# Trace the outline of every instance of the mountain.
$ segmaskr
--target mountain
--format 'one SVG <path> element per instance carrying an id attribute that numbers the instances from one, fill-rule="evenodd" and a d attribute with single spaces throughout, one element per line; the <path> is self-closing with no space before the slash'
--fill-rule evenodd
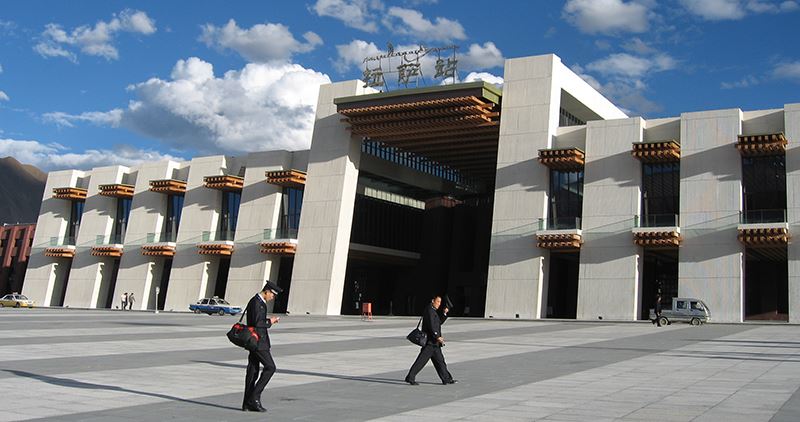
<path id="1" fill-rule="evenodd" d="M 43 195 L 47 174 L 32 165 L 24 165 L 12 157 L 0 158 L 0 223 L 36 223 Z"/>

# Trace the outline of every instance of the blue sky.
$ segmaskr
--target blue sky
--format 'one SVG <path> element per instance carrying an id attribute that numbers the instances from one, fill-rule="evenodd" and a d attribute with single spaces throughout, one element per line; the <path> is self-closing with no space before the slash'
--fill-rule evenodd
<path id="1" fill-rule="evenodd" d="M 363 57 L 383 53 L 389 41 L 397 50 L 422 44 L 429 46 L 459 45 L 459 79 L 502 83 L 502 65 L 505 58 L 552 53 L 630 114 L 648 118 L 678 116 L 681 112 L 736 107 L 748 110 L 780 107 L 800 101 L 800 46 L 796 30 L 800 25 L 800 0 L 531 0 L 499 0 L 492 2 L 442 0 L 148 1 L 81 0 L 79 8 L 74 1 L 5 1 L 0 8 L 0 157 L 9 155 L 47 170 L 121 164 L 166 158 L 186 159 L 198 154 L 239 154 L 266 149 L 299 149 L 309 147 L 318 86 L 323 83 L 361 77 Z"/>

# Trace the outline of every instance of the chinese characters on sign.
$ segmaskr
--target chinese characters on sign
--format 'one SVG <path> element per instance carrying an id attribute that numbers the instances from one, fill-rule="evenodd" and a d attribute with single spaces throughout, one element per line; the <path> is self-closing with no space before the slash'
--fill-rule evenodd
<path id="1" fill-rule="evenodd" d="M 392 44 L 388 42 L 386 54 L 365 58 L 363 75 L 364 87 L 372 87 L 381 90 L 388 90 L 388 85 L 385 78 L 386 74 L 397 74 L 397 87 L 418 86 L 420 81 L 424 78 L 421 59 L 429 54 L 436 54 L 434 68 L 435 72 L 433 78 L 446 80 L 451 79 L 454 84 L 458 79 L 456 51 L 459 47 L 454 45 L 443 47 L 430 48 L 420 45 L 417 50 L 395 51 Z M 392 67 L 392 59 L 395 59 L 395 64 L 399 59 L 399 65 Z M 386 68 L 391 70 L 384 70 L 384 63 Z"/>

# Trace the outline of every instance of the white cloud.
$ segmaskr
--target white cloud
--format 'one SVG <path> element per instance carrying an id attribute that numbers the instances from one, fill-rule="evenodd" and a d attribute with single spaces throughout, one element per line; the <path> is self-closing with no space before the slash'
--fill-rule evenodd
<path id="1" fill-rule="evenodd" d="M 386 53 L 380 50 L 374 43 L 361 40 L 354 40 L 347 44 L 337 45 L 336 48 L 338 54 L 338 58 L 333 64 L 337 71 L 343 73 L 352 67 L 363 67 L 363 62 L 364 58 Z"/>
<path id="2" fill-rule="evenodd" d="M 441 17 L 436 17 L 434 22 L 426 18 L 418 11 L 411 9 L 396 7 L 390 7 L 386 15 L 383 20 L 384 25 L 395 33 L 413 37 L 420 40 L 447 42 L 455 40 L 462 40 L 467 38 L 463 26 L 457 21 Z"/>
<path id="3" fill-rule="evenodd" d="M 463 82 L 484 81 L 496 85 L 501 86 L 504 84 L 504 80 L 502 77 L 494 75 L 490 73 L 484 72 L 471 72 L 464 78 Z"/>
<path id="4" fill-rule="evenodd" d="M 749 13 L 770 13 L 775 14 L 795 11 L 800 9 L 800 5 L 794 0 L 778 2 L 759 0 L 680 0 L 681 4 L 691 13 L 700 17 L 706 20 L 736 20 L 744 18 Z"/>
<path id="5" fill-rule="evenodd" d="M 493 42 L 486 42 L 482 45 L 473 43 L 469 47 L 466 54 L 458 56 L 460 67 L 465 70 L 471 70 L 488 69 L 496 67 L 502 67 L 505 60 L 502 53 Z"/>
<path id="6" fill-rule="evenodd" d="M 722 82 L 720 86 L 722 89 L 726 89 L 745 88 L 759 84 L 761 80 L 751 75 L 749 75 L 737 81 L 733 82 Z"/>
<path id="7" fill-rule="evenodd" d="M 635 56 L 625 53 L 612 54 L 605 58 L 590 63 L 585 67 L 589 70 L 598 72 L 604 75 L 628 77 L 639 78 L 652 71 L 663 71 L 673 69 L 677 63 L 671 56 L 662 53 L 651 57 L 643 57 Z"/>
<path id="8" fill-rule="evenodd" d="M 569 22 L 583 32 L 590 34 L 614 34 L 627 32 L 640 33 L 647 31 L 649 24 L 650 11 L 647 3 L 634 1 L 612 0 L 568 0 L 563 9 L 563 17 Z"/>
<path id="9" fill-rule="evenodd" d="M 800 83 L 800 60 L 795 62 L 778 64 L 773 72 L 773 76 L 777 78 L 783 79 L 787 79 L 795 81 Z"/>
<path id="10" fill-rule="evenodd" d="M 382 7 L 379 1 L 371 0 L 318 0 L 311 9 L 319 16 L 328 16 L 342 21 L 346 26 L 362 30 L 366 32 L 374 33 L 378 31 L 376 20 L 371 11 Z"/>
<path id="11" fill-rule="evenodd" d="M 109 60 L 118 59 L 119 55 L 118 51 L 112 43 L 117 33 L 126 32 L 149 35 L 157 31 L 154 21 L 145 12 L 128 9 L 114 15 L 110 21 L 98 21 L 93 27 L 84 25 L 67 32 L 58 24 L 53 23 L 47 24 L 41 35 L 41 41 L 34 46 L 34 51 L 45 57 L 64 57 L 76 63 L 77 55 L 66 48 L 71 47 L 77 47 L 84 54 L 103 57 Z"/>
<path id="12" fill-rule="evenodd" d="M 0 101 L 9 101 L 10 99 L 10 98 L 4 91 L 0 90 Z"/>
<path id="13" fill-rule="evenodd" d="M 643 41 L 639 37 L 635 37 L 630 40 L 621 46 L 626 50 L 642 55 L 654 53 L 656 50 Z"/>
<path id="14" fill-rule="evenodd" d="M 280 149 L 298 150 L 310 147 L 319 85 L 330 82 L 328 76 L 296 64 L 276 63 L 250 63 L 240 70 L 227 72 L 220 77 L 214 76 L 212 64 L 195 57 L 184 60 L 178 60 L 169 79 L 152 78 L 127 88 L 137 97 L 126 108 L 107 112 L 90 112 L 74 115 L 56 112 L 47 114 L 46 119 L 63 125 L 87 122 L 112 126 L 116 125 L 159 140 L 178 151 L 192 149 L 200 153 L 236 153 Z"/>
<path id="15" fill-rule="evenodd" d="M 11 156 L 23 163 L 33 165 L 45 171 L 51 171 L 63 169 L 77 169 L 86 170 L 96 167 L 111 165 L 133 166 L 145 162 L 168 160 L 182 161 L 185 159 L 167 154 L 163 154 L 153 150 L 139 149 L 126 145 L 119 145 L 109 149 L 89 149 L 82 152 L 73 152 L 68 148 L 56 143 L 43 143 L 33 140 L 0 139 L 0 156 Z"/>
<path id="16" fill-rule="evenodd" d="M 303 36 L 305 43 L 298 41 L 285 25 L 269 23 L 263 24 L 257 24 L 248 29 L 239 28 L 234 19 L 230 19 L 226 25 L 218 27 L 208 23 L 203 27 L 200 39 L 208 46 L 220 49 L 232 49 L 250 61 L 259 62 L 285 61 L 290 59 L 293 54 L 309 52 L 322 43 L 322 39 L 314 32 L 306 32 Z"/>

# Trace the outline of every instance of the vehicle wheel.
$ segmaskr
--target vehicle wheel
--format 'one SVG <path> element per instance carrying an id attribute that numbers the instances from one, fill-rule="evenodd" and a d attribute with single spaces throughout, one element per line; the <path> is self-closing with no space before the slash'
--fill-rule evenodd
<path id="1" fill-rule="evenodd" d="M 16 303 L 14 307 L 15 308 L 19 308 L 22 306 L 18 303 Z"/>
<path id="2" fill-rule="evenodd" d="M 698 318 L 692 318 L 690 322 L 691 325 L 695 326 L 699 326 L 701 323 L 700 319 Z"/>
<path id="3" fill-rule="evenodd" d="M 202 312 L 198 309 L 196 309 L 195 308 L 194 313 L 199 314 Z"/>
<path id="4" fill-rule="evenodd" d="M 224 310 L 220 309 L 218 312 L 219 317 L 220 316 L 224 316 L 225 314 Z"/>
<path id="5" fill-rule="evenodd" d="M 665 316 L 664 318 L 663 316 L 659 318 L 659 323 L 662 327 L 663 326 L 669 325 L 669 321 Z"/>

